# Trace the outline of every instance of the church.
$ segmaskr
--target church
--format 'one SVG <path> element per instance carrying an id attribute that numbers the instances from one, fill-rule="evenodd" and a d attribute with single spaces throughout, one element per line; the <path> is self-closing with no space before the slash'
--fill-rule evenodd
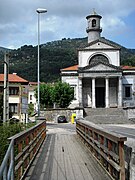
<path id="1" fill-rule="evenodd" d="M 135 106 L 135 67 L 125 66 L 120 66 L 120 46 L 117 45 L 102 37 L 101 36 L 102 29 L 100 23 L 102 17 L 95 12 L 94 12 L 86 17 L 88 24 L 86 31 L 88 35 L 88 43 L 86 47 L 78 49 L 78 65 L 76 65 L 62 69 L 61 70 L 61 76 L 62 82 L 70 83 L 70 86 L 74 88 L 74 99 L 69 107 L 81 107 L 88 108 L 86 107 L 95 108 L 109 108 L 113 107 L 117 108 L 126 107 L 131 107 Z"/>

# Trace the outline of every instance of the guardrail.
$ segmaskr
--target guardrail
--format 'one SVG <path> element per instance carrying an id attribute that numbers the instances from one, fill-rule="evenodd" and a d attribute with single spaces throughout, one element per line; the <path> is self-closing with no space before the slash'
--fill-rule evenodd
<path id="1" fill-rule="evenodd" d="M 102 128 L 94 124 L 84 120 L 78 120 L 76 123 L 76 130 L 78 135 L 83 139 L 84 143 L 86 143 L 88 147 L 94 156 L 102 166 L 110 175 L 110 176 L 116 180 L 118 179 L 123 180 L 125 180 L 125 168 L 124 149 L 124 141 L 128 140 L 127 139 L 127 138 L 118 134 L 109 132 Z"/>
<path id="2" fill-rule="evenodd" d="M 2 179 L 7 180 L 12 180 L 16 179 L 19 180 L 23 179 L 27 171 L 30 166 L 36 155 L 46 136 L 46 121 L 43 121 L 29 129 L 9 138 L 11 141 L 6 154 L 2 163 L 0 167 L 0 180 Z"/>

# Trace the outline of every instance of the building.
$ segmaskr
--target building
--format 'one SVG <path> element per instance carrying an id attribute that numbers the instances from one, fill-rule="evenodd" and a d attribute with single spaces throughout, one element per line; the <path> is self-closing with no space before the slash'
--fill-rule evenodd
<path id="1" fill-rule="evenodd" d="M 86 17 L 88 24 L 86 31 L 88 34 L 88 45 L 84 48 L 78 49 L 78 65 L 77 65 L 63 69 L 61 69 L 61 75 L 62 81 L 70 84 L 74 89 L 75 101 L 74 99 L 70 107 L 85 107 L 96 108 L 103 107 L 101 108 L 120 107 L 128 107 L 135 106 L 135 67 L 131 67 L 127 66 L 122 67 L 120 64 L 120 46 L 117 45 L 102 37 L 101 36 L 102 29 L 100 25 L 100 21 L 102 17 L 95 12 L 92 14 Z"/>
<path id="2" fill-rule="evenodd" d="M 33 104 L 34 108 L 35 113 L 37 110 L 37 101 L 35 95 L 35 90 L 37 87 L 37 82 L 29 82 L 29 93 L 28 100 L 28 104 Z"/>
<path id="3" fill-rule="evenodd" d="M 15 73 L 11 74 L 8 74 L 9 90 L 9 111 L 10 115 L 19 119 L 23 121 L 25 118 L 28 112 L 27 113 L 28 107 L 28 81 L 22 78 Z M 0 92 L 3 92 L 4 76 L 4 74 L 0 74 Z"/>

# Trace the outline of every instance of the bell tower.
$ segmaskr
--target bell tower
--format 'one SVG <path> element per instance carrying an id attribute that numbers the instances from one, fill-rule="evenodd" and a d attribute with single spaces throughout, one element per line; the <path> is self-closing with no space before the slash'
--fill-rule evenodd
<path id="1" fill-rule="evenodd" d="M 100 20 L 102 17 L 95 12 L 95 11 L 94 9 L 92 14 L 87 16 L 86 18 L 88 22 L 88 26 L 86 30 L 86 31 L 88 34 L 88 43 L 89 43 L 96 40 L 100 38 L 100 35 L 102 31 L 102 28 L 100 26 Z"/>

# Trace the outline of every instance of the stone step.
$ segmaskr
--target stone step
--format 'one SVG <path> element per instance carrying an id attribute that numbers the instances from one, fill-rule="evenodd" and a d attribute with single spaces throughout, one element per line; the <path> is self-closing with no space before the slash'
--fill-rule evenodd
<path id="1" fill-rule="evenodd" d="M 104 124 L 109 123 L 109 124 L 112 123 L 112 124 L 127 123 L 125 124 L 129 123 L 129 121 L 126 115 L 126 112 L 121 108 L 94 108 L 96 109 L 89 108 L 85 108 L 85 116 L 86 114 L 85 120 L 87 120 L 94 123 L 106 123 Z"/>
<path id="2" fill-rule="evenodd" d="M 125 111 L 121 108 L 85 108 L 85 113 L 87 116 L 92 115 L 106 115 L 104 116 L 110 115 L 114 115 L 125 116 Z"/>
<path id="3" fill-rule="evenodd" d="M 126 117 L 122 117 L 112 116 L 87 116 L 86 115 L 85 120 L 92 122 L 96 124 L 127 124 L 131 123 Z"/>

